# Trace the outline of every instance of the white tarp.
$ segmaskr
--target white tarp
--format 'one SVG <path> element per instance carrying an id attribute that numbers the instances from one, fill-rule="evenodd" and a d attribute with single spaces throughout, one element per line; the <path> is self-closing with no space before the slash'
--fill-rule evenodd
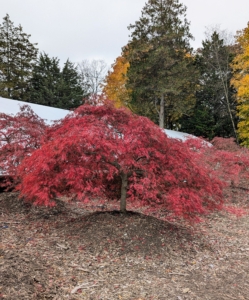
<path id="1" fill-rule="evenodd" d="M 0 97 L 0 112 L 2 113 L 15 115 L 16 114 L 20 111 L 20 106 L 27 105 L 29 105 L 36 114 L 40 117 L 45 120 L 49 123 L 52 121 L 58 120 L 64 118 L 69 112 L 68 110 L 60 109 L 41 105 L 15 100 L 8 99 Z M 165 129 L 165 132 L 169 138 L 173 138 L 178 139 L 184 141 L 188 138 L 193 138 L 194 136 L 186 133 Z"/>
<path id="2" fill-rule="evenodd" d="M 34 112 L 40 117 L 45 120 L 49 123 L 52 121 L 61 119 L 65 117 L 69 112 L 70 111 L 66 110 L 50 107 L 45 106 L 21 101 L 8 99 L 0 97 L 0 112 L 2 113 L 15 115 L 16 114 L 20 111 L 20 107 L 24 105 L 29 105 Z"/>
<path id="3" fill-rule="evenodd" d="M 168 130 L 169 129 L 164 129 L 164 130 L 166 134 L 169 138 L 173 138 L 178 139 L 184 141 L 189 138 L 196 138 L 196 137 L 190 134 L 178 131 Z"/>

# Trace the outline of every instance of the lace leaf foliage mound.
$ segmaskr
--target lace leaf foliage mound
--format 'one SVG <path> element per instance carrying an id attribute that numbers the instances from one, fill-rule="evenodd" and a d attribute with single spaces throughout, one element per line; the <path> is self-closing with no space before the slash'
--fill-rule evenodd
<path id="1" fill-rule="evenodd" d="M 18 187 L 23 197 L 37 204 L 51 206 L 55 205 L 54 198 L 65 195 L 70 196 L 74 195 L 75 199 L 85 202 L 91 201 L 92 197 L 102 199 L 102 201 L 114 201 L 120 199 L 120 210 L 125 213 L 127 204 L 147 207 L 149 211 L 163 211 L 167 214 L 171 214 L 192 220 L 196 220 L 200 214 L 205 214 L 215 209 L 221 209 L 223 202 L 222 188 L 224 184 L 207 163 L 200 164 L 200 154 L 188 145 L 177 140 L 168 138 L 162 130 L 147 118 L 138 116 L 125 109 L 117 109 L 110 105 L 98 106 L 83 105 L 74 112 L 47 130 L 47 136 L 40 148 L 33 151 L 31 155 L 26 157 L 18 167 L 18 175 L 21 181 Z"/>

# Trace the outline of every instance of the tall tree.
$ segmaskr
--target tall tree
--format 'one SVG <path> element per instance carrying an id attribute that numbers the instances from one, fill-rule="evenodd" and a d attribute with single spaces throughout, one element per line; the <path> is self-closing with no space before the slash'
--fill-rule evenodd
<path id="1" fill-rule="evenodd" d="M 83 99 L 86 95 L 86 92 L 82 90 L 80 79 L 80 77 L 74 64 L 67 60 L 64 66 L 61 71 L 59 64 L 59 59 L 54 57 L 50 58 L 47 53 L 41 53 L 33 71 L 33 76 L 30 82 L 30 85 L 28 91 L 28 97 L 27 101 L 33 103 L 54 107 L 65 109 L 75 108 L 82 104 Z"/>
<path id="2" fill-rule="evenodd" d="M 115 62 L 112 66 L 112 71 L 108 71 L 108 73 L 104 81 L 103 93 L 107 96 L 107 98 L 113 101 L 115 105 L 115 107 L 128 106 L 128 104 L 130 100 L 130 95 L 131 91 L 130 91 L 126 88 L 127 76 L 127 70 L 129 66 L 129 63 L 122 55 L 118 57 L 117 58 Z"/>
<path id="3" fill-rule="evenodd" d="M 236 97 L 238 105 L 238 114 L 239 118 L 238 129 L 238 134 L 241 141 L 243 145 L 249 147 L 249 21 L 247 27 L 241 31 L 238 32 L 237 37 L 237 41 L 239 50 L 232 64 L 233 69 L 234 73 L 234 77 L 232 78 L 231 82 L 237 90 L 237 94 Z"/>
<path id="4" fill-rule="evenodd" d="M 2 19 L 4 20 L 2 24 L 0 24 L 0 96 L 12 99 L 26 100 L 26 93 L 25 93 L 27 86 L 32 74 L 32 70 L 35 60 L 37 56 L 38 49 L 36 47 L 37 44 L 33 44 L 29 41 L 30 35 L 24 33 L 21 25 L 15 27 L 8 14 Z"/>
<path id="5" fill-rule="evenodd" d="M 234 100 L 235 89 L 230 86 L 230 80 L 232 76 L 232 70 L 230 64 L 234 56 L 234 46 L 232 42 L 229 38 L 229 34 L 225 31 L 221 31 L 216 29 L 207 35 L 207 37 L 202 43 L 202 48 L 198 49 L 196 55 L 196 64 L 200 72 L 199 83 L 199 88 L 196 94 L 196 103 L 191 116 L 184 116 L 181 120 L 182 130 L 193 134 L 211 139 L 216 136 L 225 137 L 236 137 L 237 118 L 236 115 L 236 104 Z"/>
<path id="6" fill-rule="evenodd" d="M 177 117 L 188 110 L 194 103 L 193 90 L 195 83 L 195 71 L 189 41 L 192 37 L 189 31 L 189 24 L 185 17 L 186 15 L 186 7 L 177 0 L 150 0 L 145 5 L 142 11 L 142 16 L 135 24 L 128 27 L 131 31 L 131 39 L 126 47 L 123 49 L 130 66 L 127 73 L 128 79 L 127 87 L 133 91 L 133 101 L 140 102 L 144 105 L 144 102 L 155 104 L 155 107 L 158 112 L 159 123 L 160 127 L 169 127 L 177 114 Z"/>

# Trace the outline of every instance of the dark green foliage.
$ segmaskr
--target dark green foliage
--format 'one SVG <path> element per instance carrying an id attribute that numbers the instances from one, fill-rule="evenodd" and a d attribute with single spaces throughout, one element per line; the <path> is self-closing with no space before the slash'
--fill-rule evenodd
<path id="1" fill-rule="evenodd" d="M 26 100 L 26 94 L 25 92 L 29 81 L 32 75 L 32 68 L 34 63 L 37 56 L 38 49 L 35 46 L 38 44 L 33 44 L 29 42 L 30 35 L 23 32 L 21 25 L 15 27 L 13 23 L 10 19 L 8 14 L 2 19 L 4 20 L 2 24 L 0 24 L 0 96 L 3 97 L 13 99 Z"/>
<path id="2" fill-rule="evenodd" d="M 188 116 L 184 115 L 179 121 L 181 125 L 181 131 L 186 132 L 192 134 L 196 136 L 200 136 L 204 138 L 207 138 L 211 140 L 215 135 L 215 121 L 214 119 L 210 108 L 197 101 L 191 116 Z"/>
<path id="3" fill-rule="evenodd" d="M 230 86 L 230 82 L 232 75 L 230 64 L 234 56 L 234 51 L 232 46 L 225 45 L 225 42 L 215 30 L 210 38 L 205 40 L 201 49 L 198 50 L 196 58 L 197 65 L 200 72 L 199 89 L 196 94 L 196 104 L 190 117 L 184 116 L 180 121 L 182 126 L 181 130 L 200 136 L 211 139 L 216 136 L 225 137 L 236 137 L 234 127 L 236 128 L 237 123 L 236 112 L 236 105 L 234 101 L 234 96 L 235 90 Z"/>
<path id="4" fill-rule="evenodd" d="M 136 106 L 140 106 L 140 112 L 149 104 L 151 108 L 154 106 L 154 110 L 161 127 L 165 126 L 167 127 L 183 113 L 189 110 L 194 104 L 193 90 L 196 82 L 195 70 L 189 41 L 192 37 L 189 31 L 189 24 L 185 18 L 186 8 L 176 0 L 149 0 L 143 9 L 141 18 L 135 24 L 128 27 L 132 32 L 130 41 L 123 51 L 126 58 L 130 64 L 127 75 L 128 79 L 127 87 L 132 90 L 135 96 Z M 143 114 L 147 115 L 146 109 Z"/>
<path id="5" fill-rule="evenodd" d="M 129 107 L 129 109 L 138 115 L 143 116 L 145 116 L 157 124 L 159 123 L 159 118 L 157 110 L 157 107 L 156 107 L 154 102 L 150 99 L 154 99 L 149 97 L 149 93 L 148 93 L 141 95 L 137 95 L 136 92 L 133 91 L 131 94 L 130 98 L 131 98 L 127 106 Z"/>
<path id="6" fill-rule="evenodd" d="M 85 96 L 85 94 L 80 85 L 80 80 L 76 68 L 68 59 L 61 71 L 59 64 L 59 58 L 51 58 L 45 53 L 40 55 L 38 61 L 34 68 L 33 72 L 33 76 L 30 82 L 30 86 L 28 92 L 28 102 L 59 108 L 66 109 L 76 108 L 82 104 L 82 101 Z"/>
<path id="7" fill-rule="evenodd" d="M 40 54 L 39 58 L 33 70 L 33 76 L 30 82 L 28 93 L 28 102 L 55 107 L 57 107 L 59 100 L 59 87 L 61 74 L 60 73 L 59 61 L 58 58 L 50 58 L 47 54 L 43 53 L 45 54 Z"/>
<path id="8" fill-rule="evenodd" d="M 83 100 L 87 95 L 87 94 L 82 88 L 80 81 L 80 77 L 74 64 L 68 60 L 67 60 L 62 70 L 61 75 L 61 79 L 59 89 L 59 107 L 67 109 L 75 108 L 83 104 Z"/>

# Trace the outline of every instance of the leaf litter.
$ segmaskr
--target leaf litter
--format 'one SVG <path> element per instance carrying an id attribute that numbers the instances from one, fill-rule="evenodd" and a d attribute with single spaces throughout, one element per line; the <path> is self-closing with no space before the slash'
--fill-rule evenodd
<path id="1" fill-rule="evenodd" d="M 239 218 L 226 212 L 213 213 L 202 222 L 192 227 L 182 223 L 171 224 L 142 214 L 138 211 L 121 214 L 116 211 L 105 211 L 112 207 L 100 207 L 97 212 L 94 205 L 87 207 L 58 200 L 56 207 L 51 209 L 32 206 L 18 199 L 18 193 L 0 193 L 0 299 L 51 299 L 55 300 L 100 299 L 104 300 L 121 299 L 125 300 L 174 299 L 178 300 L 195 299 L 207 300 L 248 299 L 249 291 L 249 222 L 248 215 L 244 215 Z M 236 206 L 243 197 L 243 209 L 248 212 L 248 197 L 243 190 L 233 191 Z"/>

